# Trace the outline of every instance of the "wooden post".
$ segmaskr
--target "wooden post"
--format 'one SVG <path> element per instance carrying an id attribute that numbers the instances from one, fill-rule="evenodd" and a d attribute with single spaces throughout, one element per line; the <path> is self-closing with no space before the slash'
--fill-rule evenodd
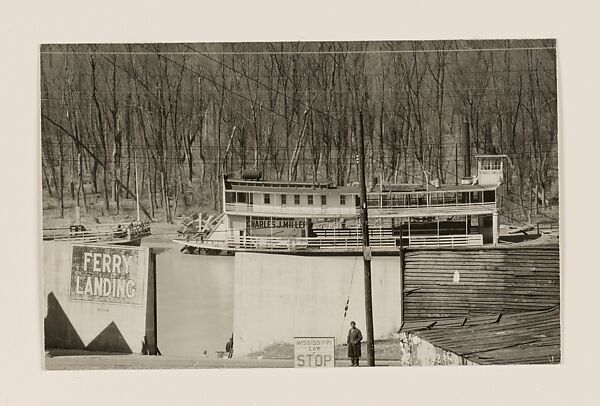
<path id="1" fill-rule="evenodd" d="M 461 127 L 462 132 L 463 152 L 464 156 L 463 157 L 464 166 L 463 171 L 464 177 L 470 177 L 471 175 L 470 139 L 469 128 L 469 123 L 467 117 L 463 117 L 462 128 Z"/>
<path id="2" fill-rule="evenodd" d="M 404 322 L 404 286 L 405 254 L 405 250 L 403 246 L 402 238 L 400 238 L 399 256 L 400 266 L 400 282 L 399 286 L 400 290 L 400 324 L 402 325 Z"/>
<path id="3" fill-rule="evenodd" d="M 150 355 L 159 355 L 160 353 L 157 341 L 157 306 L 156 283 L 156 254 L 152 248 L 150 249 L 148 265 L 147 292 L 147 304 L 145 328 L 145 338 L 147 354 Z"/>
<path id="4" fill-rule="evenodd" d="M 373 317 L 372 304 L 371 279 L 371 248 L 369 242 L 368 213 L 367 204 L 367 197 L 365 177 L 364 135 L 363 118 L 363 114 L 361 109 L 360 114 L 359 154 L 359 175 L 361 199 L 361 219 L 363 243 L 364 282 L 365 292 L 365 305 L 366 319 L 367 341 L 367 360 L 369 366 L 375 366 L 374 339 Z"/>
<path id="5" fill-rule="evenodd" d="M 140 205 L 139 201 L 140 197 L 139 195 L 138 174 L 137 165 L 135 149 L 134 150 L 134 163 L 135 181 L 135 185 L 136 203 L 137 217 L 137 221 L 140 222 Z"/>
<path id="6" fill-rule="evenodd" d="M 455 143 L 455 184 L 458 185 L 458 171 L 459 173 L 458 164 L 458 144 Z"/>
<path id="7" fill-rule="evenodd" d="M 495 212 L 493 214 L 493 220 L 492 224 L 493 230 L 493 244 L 494 246 L 498 245 L 498 238 L 499 240 L 498 231 L 498 214 L 499 213 Z"/>

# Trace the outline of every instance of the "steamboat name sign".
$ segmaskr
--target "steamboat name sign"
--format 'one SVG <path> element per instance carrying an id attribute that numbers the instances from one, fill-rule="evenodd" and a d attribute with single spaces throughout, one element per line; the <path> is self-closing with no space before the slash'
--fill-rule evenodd
<path id="1" fill-rule="evenodd" d="M 147 278 L 149 252 L 147 248 L 111 246 L 100 246 L 83 244 L 79 245 L 75 244 L 72 248 L 72 259 L 70 287 L 70 299 L 94 302 L 143 305 Z"/>
<path id="2" fill-rule="evenodd" d="M 306 223 L 303 219 L 285 218 L 276 218 L 256 217 L 251 218 L 247 218 L 246 223 L 247 229 L 259 229 L 270 228 L 293 229 L 302 229 L 306 227 Z"/>

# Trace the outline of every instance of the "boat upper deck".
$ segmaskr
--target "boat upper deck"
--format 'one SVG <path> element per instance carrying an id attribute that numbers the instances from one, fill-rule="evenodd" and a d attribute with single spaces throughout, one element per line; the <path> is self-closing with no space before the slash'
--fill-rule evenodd
<path id="1" fill-rule="evenodd" d="M 360 214 L 359 188 L 355 186 L 336 186 L 330 183 L 317 184 L 297 182 L 284 182 L 233 180 L 226 179 L 224 191 L 225 212 L 229 214 L 248 216 L 255 215 L 263 216 L 298 217 L 354 217 Z M 438 186 L 419 184 L 385 184 L 372 187 L 367 194 L 367 201 L 370 217 L 414 217 L 493 214 L 497 210 L 496 191 L 498 185 L 458 184 L 443 184 Z"/>
<path id="2" fill-rule="evenodd" d="M 225 190 L 235 192 L 252 192 L 282 194 L 299 194 L 303 195 L 312 194 L 338 195 L 345 194 L 358 196 L 360 191 L 358 186 L 336 186 L 332 184 L 317 184 L 293 182 L 273 182 L 238 180 L 227 180 L 225 184 Z M 457 185 L 453 184 L 442 184 L 438 187 L 431 185 L 420 184 L 385 184 L 372 187 L 367 195 L 391 194 L 389 193 L 400 194 L 423 193 L 466 192 L 489 191 L 496 190 L 497 185 L 461 184 Z"/>

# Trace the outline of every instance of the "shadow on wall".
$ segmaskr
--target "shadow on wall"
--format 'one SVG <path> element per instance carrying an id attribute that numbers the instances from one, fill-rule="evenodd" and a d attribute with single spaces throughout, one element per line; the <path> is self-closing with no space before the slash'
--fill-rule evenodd
<path id="1" fill-rule="evenodd" d="M 107 327 L 86 346 L 84 344 L 76 330 L 53 293 L 49 293 L 47 299 L 47 315 L 44 320 L 45 349 L 70 349 L 122 353 L 133 353 L 114 321 L 110 323 Z"/>
<path id="2" fill-rule="evenodd" d="M 44 320 L 45 345 L 46 349 L 52 348 L 71 349 L 77 349 L 82 350 L 86 347 L 53 293 L 49 293 L 47 299 L 47 315 Z"/>

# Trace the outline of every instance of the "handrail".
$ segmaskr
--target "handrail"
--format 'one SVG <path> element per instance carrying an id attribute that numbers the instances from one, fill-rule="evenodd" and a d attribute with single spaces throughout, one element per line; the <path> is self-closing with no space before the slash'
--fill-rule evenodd
<path id="1" fill-rule="evenodd" d="M 285 249 L 325 248 L 354 248 L 361 247 L 363 243 L 361 236 L 347 237 L 291 237 L 287 238 L 277 237 L 237 236 L 230 236 L 225 239 L 215 240 L 186 240 L 186 242 L 198 242 L 204 245 L 209 245 L 217 248 L 225 246 L 232 248 L 274 249 L 272 250 Z M 398 237 L 384 236 L 372 236 L 370 239 L 370 245 L 374 247 L 393 247 L 397 245 Z"/>
<path id="2" fill-rule="evenodd" d="M 212 246 L 216 249 L 226 247 L 233 249 L 275 250 L 316 249 L 357 249 L 362 247 L 363 242 L 361 237 L 359 235 L 344 237 L 334 236 L 316 237 L 285 237 L 239 236 L 230 236 L 225 239 L 215 240 L 205 240 L 195 241 L 187 240 L 187 242 L 198 242 L 205 246 Z M 409 240 L 407 245 L 428 247 L 483 246 L 483 234 L 459 234 L 457 235 L 419 236 L 401 237 Z M 400 237 L 380 235 L 370 236 L 370 246 L 375 247 L 394 247 L 399 246 Z"/>
<path id="3" fill-rule="evenodd" d="M 436 246 L 443 247 L 466 246 L 483 246 L 483 234 L 460 234 L 462 235 L 416 236 L 408 236 L 409 246 Z"/>
<path id="4" fill-rule="evenodd" d="M 104 224 L 88 226 L 83 226 L 83 230 L 77 226 L 70 226 L 43 229 L 43 240 L 52 240 L 99 241 L 121 239 L 132 239 L 150 234 L 150 226 L 146 223 L 142 223 L 133 222 L 129 223 Z"/>
<path id="5" fill-rule="evenodd" d="M 431 215 L 435 213 L 453 213 L 462 214 L 470 212 L 474 212 L 478 213 L 491 211 L 495 211 L 497 207 L 495 202 L 478 202 L 476 203 L 462 203 L 430 205 L 374 206 L 369 207 L 369 214 L 374 216 L 381 215 Z M 358 215 L 359 211 L 356 207 L 331 207 L 315 205 L 314 207 L 287 205 L 263 205 L 257 204 L 253 205 L 238 203 L 225 203 L 225 212 L 255 213 L 266 215 L 276 215 L 280 214 L 295 215 Z"/>

